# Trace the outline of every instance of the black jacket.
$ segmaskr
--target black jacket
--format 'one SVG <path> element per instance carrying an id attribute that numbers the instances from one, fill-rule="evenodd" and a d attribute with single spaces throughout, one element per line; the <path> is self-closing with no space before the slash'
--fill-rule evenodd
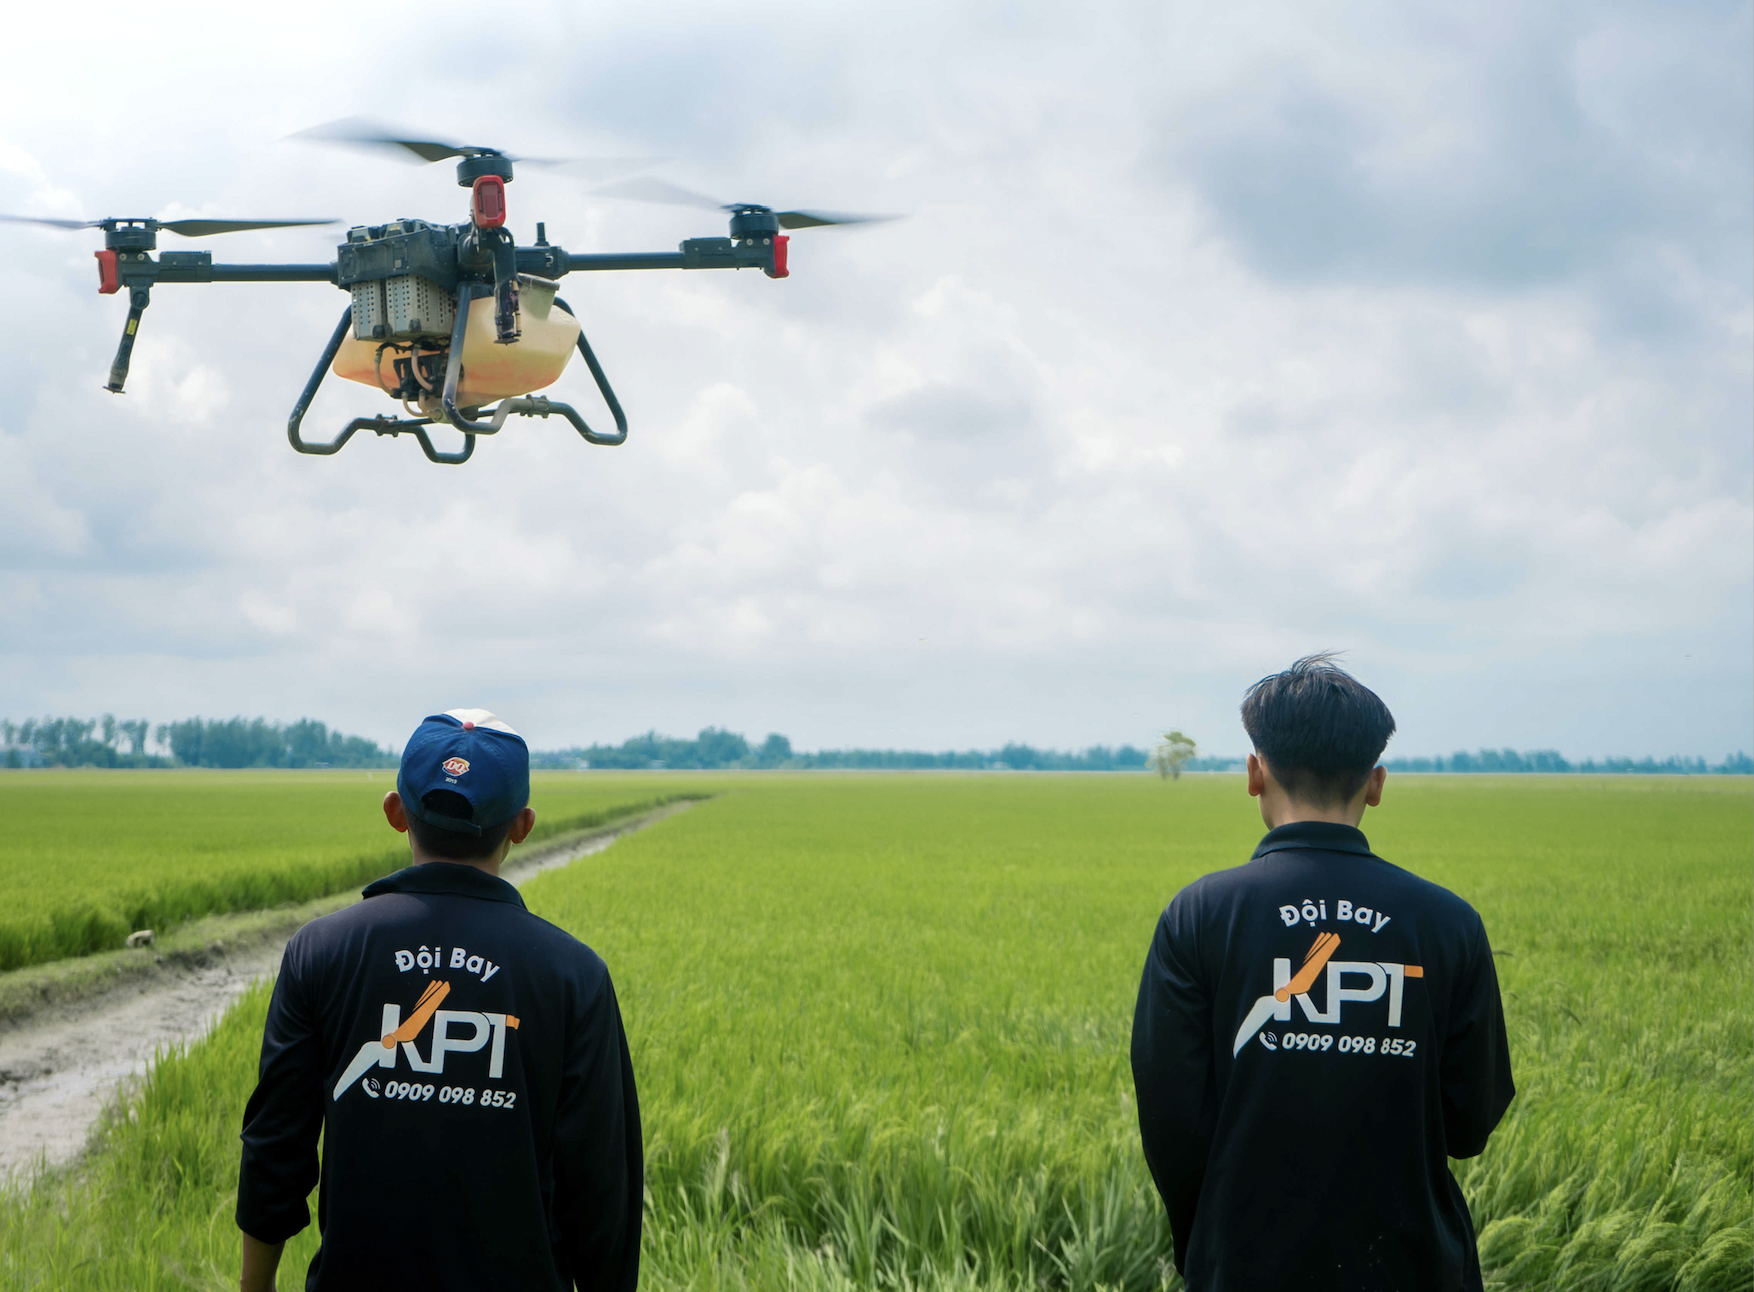
<path id="1" fill-rule="evenodd" d="M 318 1134 L 324 1137 L 318 1215 L 323 1242 L 306 1278 L 307 1292 L 352 1289 L 481 1292 L 630 1292 L 637 1284 L 643 1189 L 641 1134 L 634 1081 L 613 987 L 604 963 L 585 945 L 526 911 L 515 887 L 472 866 L 435 862 L 407 868 L 366 887 L 362 903 L 304 926 L 287 946 L 266 1021 L 258 1084 L 245 1111 L 237 1215 L 239 1228 L 264 1242 L 282 1241 L 309 1224 L 306 1196 L 319 1179 Z"/>
<path id="2" fill-rule="evenodd" d="M 1145 965 L 1134 1023 L 1132 1060 L 1144 1152 L 1172 1224 L 1176 1262 L 1193 1292 L 1245 1292 L 1294 1287 L 1309 1292 L 1451 1292 L 1482 1287 L 1471 1218 L 1445 1159 L 1479 1154 L 1514 1094 L 1502 1010 L 1491 952 L 1479 915 L 1462 899 L 1373 855 L 1358 829 L 1308 821 L 1271 830 L 1243 867 L 1206 876 L 1179 892 L 1161 918 Z"/>

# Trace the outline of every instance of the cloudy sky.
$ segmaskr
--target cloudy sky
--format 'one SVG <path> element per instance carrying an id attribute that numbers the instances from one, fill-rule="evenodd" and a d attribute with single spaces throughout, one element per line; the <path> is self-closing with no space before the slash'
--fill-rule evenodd
<path id="1" fill-rule="evenodd" d="M 347 297 L 328 285 L 160 287 L 146 317 L 127 395 L 101 391 L 126 300 L 94 294 L 97 235 L 14 228 L 0 263 L 0 715 L 310 716 L 391 742 L 434 707 L 481 704 L 505 713 L 541 747 L 716 724 L 809 747 L 1141 743 L 1174 723 L 1217 752 L 1244 749 L 1234 705 L 1247 683 L 1310 650 L 1337 648 L 1398 714 L 1402 755 L 1490 745 L 1659 756 L 1753 749 L 1749 3 L 1132 3 L 638 4 L 298 5 L 33 6 L 10 20 L 8 76 L 0 84 L 0 210 L 26 214 L 463 219 L 452 170 L 284 139 L 349 114 L 516 152 L 666 159 L 653 173 L 736 200 L 894 213 L 905 222 L 797 235 L 787 282 L 748 273 L 577 275 L 565 287 L 631 416 L 627 446 L 591 449 L 559 423 L 517 422 L 460 468 L 430 466 L 410 441 L 360 437 L 332 459 L 294 455 L 284 420 Z M 602 174 L 523 170 L 508 194 L 513 228 L 528 242 L 536 219 L 568 250 L 659 250 L 724 231 L 713 214 L 593 197 Z M 231 261 L 332 259 L 336 231 L 288 231 L 191 242 Z M 314 432 L 392 406 L 367 388 L 331 380 L 306 425 Z M 589 377 L 577 364 L 552 392 L 590 407 Z"/>

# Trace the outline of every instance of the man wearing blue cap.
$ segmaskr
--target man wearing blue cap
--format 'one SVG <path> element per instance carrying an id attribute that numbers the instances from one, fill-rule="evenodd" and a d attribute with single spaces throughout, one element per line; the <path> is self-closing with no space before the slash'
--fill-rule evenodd
<path id="1" fill-rule="evenodd" d="M 301 928 L 286 949 L 270 1003 L 255 1092 L 246 1106 L 236 1219 L 243 1234 L 242 1292 L 271 1292 L 283 1243 L 309 1223 L 308 1194 L 319 1182 L 318 1220 L 322 1241 L 305 1279 L 307 1292 L 335 1289 L 629 1292 L 637 1286 L 644 1161 L 634 1080 L 613 986 L 603 961 L 570 935 L 527 912 L 516 889 L 497 874 L 509 850 L 532 830 L 527 747 L 517 732 L 485 710 L 459 709 L 425 718 L 404 749 L 396 787 L 382 805 L 390 826 L 409 836 L 413 864 L 364 888 L 364 901 Z"/>

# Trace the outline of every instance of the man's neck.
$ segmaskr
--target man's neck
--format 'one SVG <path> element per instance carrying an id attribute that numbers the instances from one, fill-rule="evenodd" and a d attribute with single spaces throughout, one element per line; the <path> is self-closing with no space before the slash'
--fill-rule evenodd
<path id="1" fill-rule="evenodd" d="M 1306 822 L 1318 822 L 1335 824 L 1358 828 L 1365 812 L 1361 804 L 1355 813 L 1350 804 L 1332 808 L 1314 806 L 1289 801 L 1281 806 L 1262 803 L 1262 816 L 1269 829 Z"/>
<path id="2" fill-rule="evenodd" d="M 416 866 L 438 862 L 449 864 L 469 866 L 495 877 L 499 877 L 504 854 L 502 850 L 489 857 L 474 859 L 461 859 L 442 857 L 425 854 L 417 848 L 411 848 L 411 864 Z"/>
<path id="3" fill-rule="evenodd" d="M 1373 769 L 1350 799 L 1342 803 L 1313 803 L 1290 794 L 1257 750 L 1248 756 L 1246 763 L 1248 793 L 1258 799 L 1260 816 L 1270 830 L 1301 822 L 1320 822 L 1358 828 L 1367 808 L 1380 804 L 1387 772 L 1380 766 Z"/>

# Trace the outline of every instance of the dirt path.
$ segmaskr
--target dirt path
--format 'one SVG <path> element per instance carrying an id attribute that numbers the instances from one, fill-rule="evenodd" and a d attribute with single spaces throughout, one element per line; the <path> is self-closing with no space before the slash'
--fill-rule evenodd
<path id="1" fill-rule="evenodd" d="M 0 1180 L 8 1180 L 43 1159 L 53 1166 L 71 1159 L 84 1149 L 91 1127 L 121 1081 L 142 1074 L 159 1047 L 198 1038 L 249 984 L 276 970 L 286 939 L 280 936 L 236 952 L 218 954 L 208 964 L 169 968 L 156 978 L 128 983 L 102 995 L 54 1006 L 0 1034 Z M 616 839 L 691 806 L 683 801 L 605 829 L 560 840 L 512 857 L 502 874 L 514 884 L 607 848 Z"/>

